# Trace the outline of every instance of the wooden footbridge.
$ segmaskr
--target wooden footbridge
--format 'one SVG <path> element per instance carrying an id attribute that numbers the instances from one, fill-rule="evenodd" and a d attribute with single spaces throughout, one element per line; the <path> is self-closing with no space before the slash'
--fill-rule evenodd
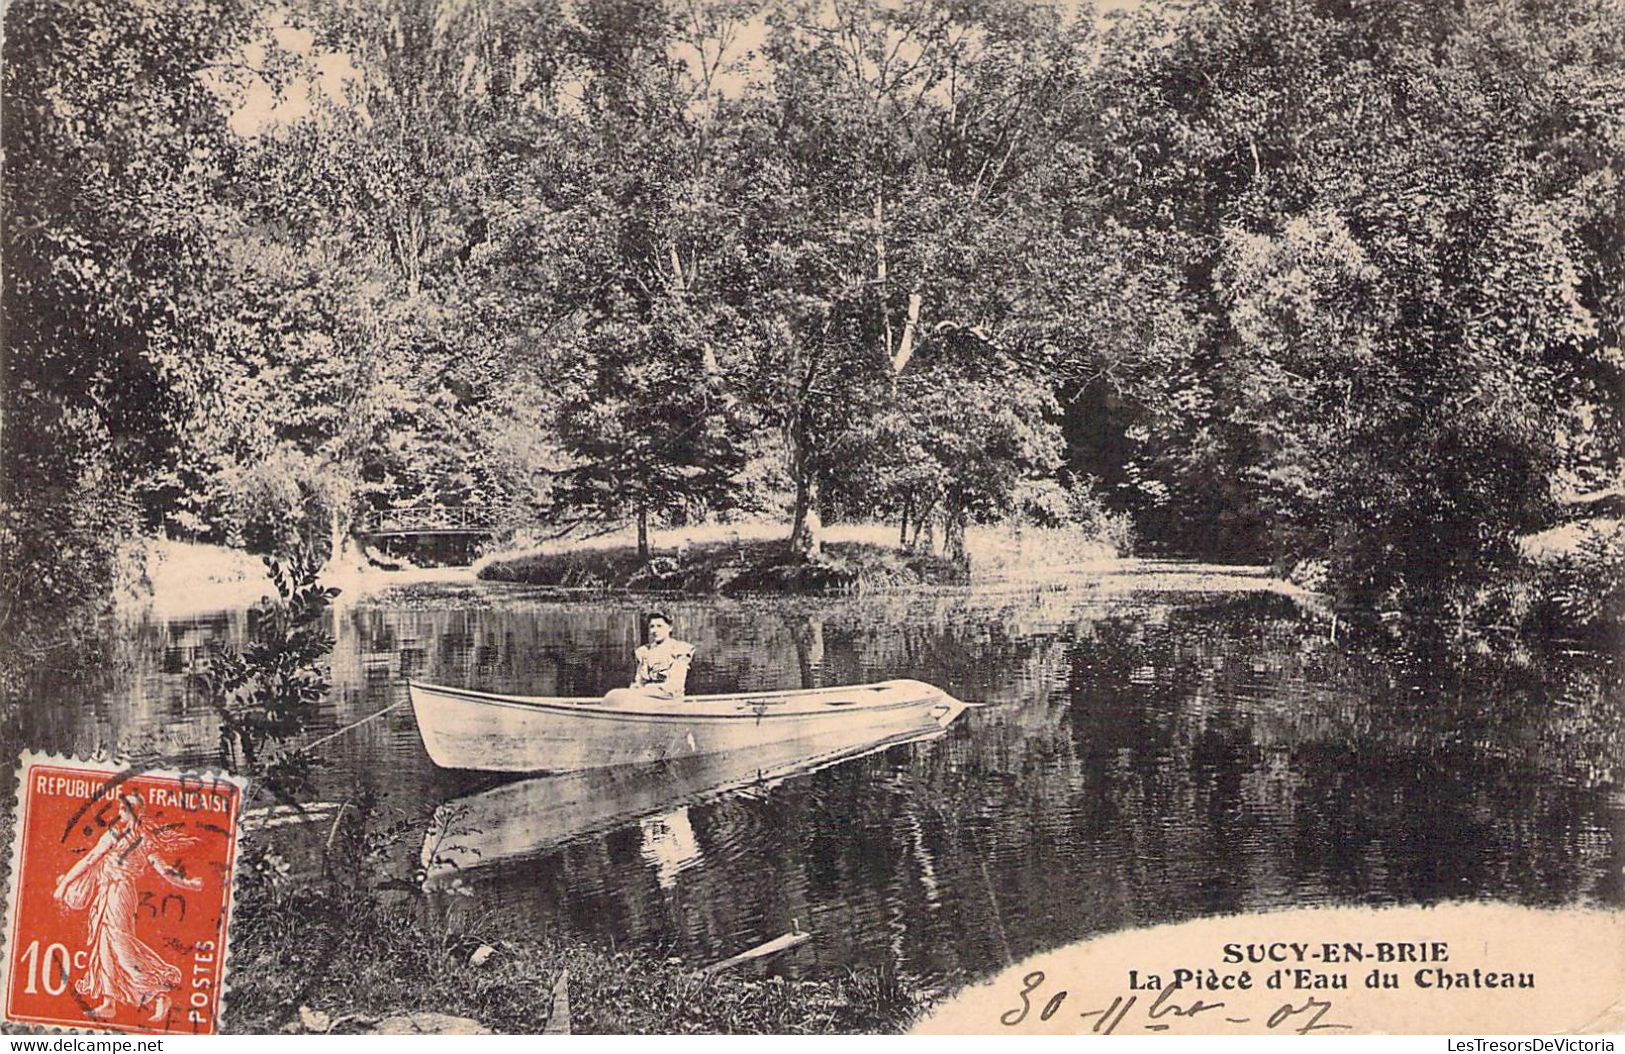
<path id="1" fill-rule="evenodd" d="M 365 518 L 359 534 L 373 540 L 421 538 L 472 538 L 489 536 L 497 533 L 510 522 L 511 507 L 504 505 L 423 505 L 375 512 Z"/>

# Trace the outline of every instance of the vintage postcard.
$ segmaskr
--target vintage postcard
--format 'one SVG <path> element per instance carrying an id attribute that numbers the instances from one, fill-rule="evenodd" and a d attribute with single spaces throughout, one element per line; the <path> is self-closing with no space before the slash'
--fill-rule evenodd
<path id="1" fill-rule="evenodd" d="M 22 780 L 0 793 L 0 843 L 12 843 L 3 1027 L 264 1035 L 453 1034 L 1532 1035 L 1605 1051 L 1625 1026 L 1625 79 L 1617 0 L 13 0 L 0 7 L 0 767 L 21 758 Z"/>

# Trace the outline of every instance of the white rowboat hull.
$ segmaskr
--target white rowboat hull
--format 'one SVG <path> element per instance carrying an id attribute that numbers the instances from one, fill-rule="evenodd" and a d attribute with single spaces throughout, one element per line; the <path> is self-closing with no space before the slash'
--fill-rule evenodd
<path id="1" fill-rule="evenodd" d="M 581 699 L 509 696 L 413 682 L 408 686 L 419 731 L 431 760 L 443 768 L 516 773 L 567 772 L 641 764 L 802 742 L 825 743 L 836 732 L 843 740 L 873 740 L 943 729 L 965 709 L 964 704 L 931 685 L 910 679 L 871 684 L 807 690 L 696 696 L 670 701 L 647 699 L 609 705 L 599 698 Z"/>

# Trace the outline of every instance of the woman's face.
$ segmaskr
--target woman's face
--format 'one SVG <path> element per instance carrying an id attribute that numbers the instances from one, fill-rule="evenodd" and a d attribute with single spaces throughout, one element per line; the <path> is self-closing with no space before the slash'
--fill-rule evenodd
<path id="1" fill-rule="evenodd" d="M 672 628 L 670 623 L 662 617 L 649 620 L 648 627 L 649 636 L 653 643 L 658 644 L 662 643 L 670 637 Z"/>

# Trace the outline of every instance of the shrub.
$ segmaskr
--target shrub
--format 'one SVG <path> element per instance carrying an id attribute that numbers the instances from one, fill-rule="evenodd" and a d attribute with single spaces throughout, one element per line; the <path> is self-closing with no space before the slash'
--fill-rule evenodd
<path id="1" fill-rule="evenodd" d="M 220 750 L 222 763 L 232 771 L 255 775 L 281 798 L 297 792 L 306 781 L 308 761 L 301 751 L 288 748 L 290 741 L 304 732 L 330 685 L 323 665 L 334 644 L 322 621 L 338 590 L 317 585 L 318 557 L 307 551 L 286 565 L 273 558 L 265 558 L 278 596 L 261 599 L 249 611 L 250 641 L 241 648 L 216 647 L 200 675 L 206 698 L 220 716 Z"/>

